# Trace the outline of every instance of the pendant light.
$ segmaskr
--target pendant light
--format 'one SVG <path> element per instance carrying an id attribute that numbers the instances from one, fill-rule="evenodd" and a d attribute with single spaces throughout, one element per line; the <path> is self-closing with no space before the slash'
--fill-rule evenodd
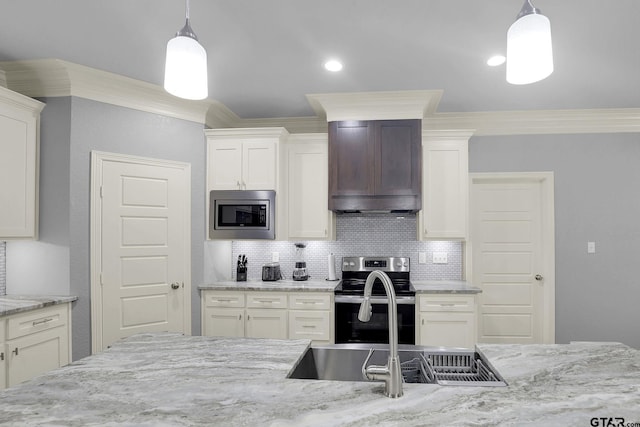
<path id="1" fill-rule="evenodd" d="M 553 59 L 550 20 L 532 5 L 530 0 L 526 0 L 514 23 L 510 27 L 507 34 L 507 52 L 506 79 L 508 83 L 520 85 L 537 82 L 549 76 L 553 71 Z"/>
<path id="2" fill-rule="evenodd" d="M 205 49 L 200 45 L 196 36 L 190 26 L 189 15 L 189 0 L 186 0 L 186 22 L 184 26 L 167 44 L 165 70 L 164 87 L 166 91 L 178 97 L 193 100 L 205 99 L 208 95 L 207 70 L 207 57 Z"/>

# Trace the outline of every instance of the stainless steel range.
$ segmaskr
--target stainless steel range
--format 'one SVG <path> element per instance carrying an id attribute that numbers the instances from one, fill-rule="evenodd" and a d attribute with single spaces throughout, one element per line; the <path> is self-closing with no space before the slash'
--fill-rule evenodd
<path id="1" fill-rule="evenodd" d="M 374 282 L 371 300 L 373 313 L 370 321 L 365 323 L 358 320 L 358 313 L 360 305 L 364 299 L 364 287 L 367 277 L 372 271 L 379 270 L 385 272 L 391 280 L 396 294 L 398 325 L 398 340 L 400 344 L 415 344 L 415 291 L 410 281 L 410 259 L 406 257 L 342 257 L 342 279 L 338 284 L 335 290 L 335 343 L 388 343 L 388 299 L 385 294 L 382 283 L 378 279 Z"/>

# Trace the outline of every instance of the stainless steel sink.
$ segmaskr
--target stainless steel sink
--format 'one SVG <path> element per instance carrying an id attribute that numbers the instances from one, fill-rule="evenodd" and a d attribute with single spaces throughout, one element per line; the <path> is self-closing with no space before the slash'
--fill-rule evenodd
<path id="1" fill-rule="evenodd" d="M 406 345 L 399 345 L 399 353 L 404 383 L 427 383 L 443 385 L 480 386 L 506 386 L 507 384 L 499 374 L 478 351 L 463 349 L 452 349 Z M 348 381 L 367 381 L 362 374 L 362 366 L 371 348 L 375 350 L 369 363 L 385 365 L 388 357 L 388 344 L 337 344 L 336 345 L 312 347 L 307 350 L 288 374 L 287 378 Z"/>

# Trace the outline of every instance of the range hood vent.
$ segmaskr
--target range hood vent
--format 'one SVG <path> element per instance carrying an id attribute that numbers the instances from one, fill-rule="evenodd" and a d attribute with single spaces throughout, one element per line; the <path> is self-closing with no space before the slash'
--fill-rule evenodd
<path id="1" fill-rule="evenodd" d="M 339 213 L 351 213 L 360 212 L 400 214 L 414 213 L 422 208 L 422 150 L 421 137 L 422 131 L 421 120 L 412 119 L 408 120 L 386 120 L 329 122 L 329 209 Z"/>

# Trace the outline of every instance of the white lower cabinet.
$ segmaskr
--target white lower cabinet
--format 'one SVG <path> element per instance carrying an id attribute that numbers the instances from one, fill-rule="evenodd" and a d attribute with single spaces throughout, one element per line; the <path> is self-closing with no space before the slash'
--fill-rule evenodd
<path id="1" fill-rule="evenodd" d="M 202 295 L 202 332 L 204 336 L 240 337 L 286 339 L 308 339 L 329 344 L 333 339 L 332 293 L 306 292 L 302 293 L 223 291 L 203 290 Z"/>
<path id="2" fill-rule="evenodd" d="M 0 378 L 5 380 L 0 382 L 0 386 L 10 387 L 32 378 L 37 375 L 67 365 L 70 361 L 71 356 L 70 337 L 70 304 L 62 304 L 8 316 L 0 324 L 4 336 L 0 335 L 3 341 L 1 362 L 5 365 Z"/>
<path id="3" fill-rule="evenodd" d="M 327 293 L 306 293 L 289 294 L 289 339 L 309 339 L 317 343 L 328 344 L 334 342 L 334 318 L 332 310 L 333 306 L 333 294 Z"/>
<path id="4" fill-rule="evenodd" d="M 418 295 L 418 302 L 416 340 L 418 345 L 452 347 L 473 348 L 476 343 L 476 299 L 474 295 L 451 295 L 439 294 L 437 295 Z"/>

